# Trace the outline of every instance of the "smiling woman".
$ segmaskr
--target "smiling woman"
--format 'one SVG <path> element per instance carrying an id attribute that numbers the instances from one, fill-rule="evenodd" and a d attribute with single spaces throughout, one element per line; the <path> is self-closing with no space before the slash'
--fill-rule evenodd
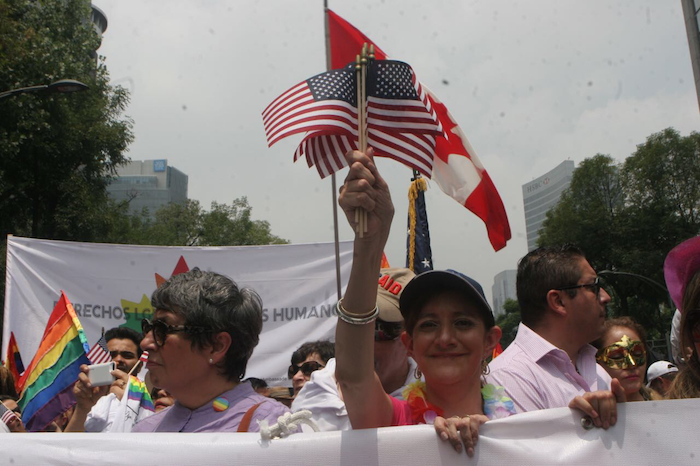
<path id="1" fill-rule="evenodd" d="M 149 352 L 148 369 L 153 384 L 167 391 L 175 401 L 173 405 L 164 409 L 134 426 L 133 432 L 208 432 L 255 431 L 259 429 L 256 419 L 276 422 L 278 417 L 289 410 L 281 404 L 257 394 L 249 383 L 241 383 L 249 359 L 259 340 L 259 334 L 262 328 L 262 304 L 260 298 L 252 289 L 240 288 L 230 278 L 211 272 L 204 272 L 196 268 L 191 271 L 173 276 L 153 293 L 152 304 L 155 311 L 153 320 L 144 319 L 142 326 L 144 338 L 141 344 L 142 349 Z"/>
<path id="2" fill-rule="evenodd" d="M 503 417 L 515 412 L 513 402 L 504 396 L 502 388 L 483 384 L 481 377 L 487 366 L 486 362 L 501 335 L 481 287 L 475 280 L 455 271 L 428 271 L 413 278 L 404 288 L 398 304 L 407 329 L 400 337 L 409 354 L 418 365 L 417 379 L 423 374 L 425 380 L 410 384 L 404 392 L 404 400 L 399 400 L 386 394 L 374 369 L 375 321 L 379 312 L 377 305 L 377 277 L 393 214 L 393 207 L 386 183 L 378 172 L 369 149 L 367 153 L 353 152 L 346 155 L 350 171 L 341 190 L 340 203 L 352 227 L 357 227 L 356 209 L 364 209 L 368 215 L 363 234 L 356 233 L 352 268 L 345 297 L 337 303 L 338 323 L 336 333 L 336 378 L 340 386 L 352 426 L 356 429 L 418 424 L 433 424 L 442 439 L 449 440 L 457 451 L 465 450 L 469 456 L 473 456 L 480 426 L 490 418 Z"/>

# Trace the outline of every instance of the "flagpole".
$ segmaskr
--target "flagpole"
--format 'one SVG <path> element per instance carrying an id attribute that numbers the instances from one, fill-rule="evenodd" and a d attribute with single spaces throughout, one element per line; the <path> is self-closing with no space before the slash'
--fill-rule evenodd
<path id="1" fill-rule="evenodd" d="M 335 172 L 331 173 L 332 193 L 333 218 L 334 230 L 334 237 L 335 257 L 336 275 L 337 295 L 339 301 L 341 298 L 341 277 L 340 268 L 339 245 L 339 233 L 337 204 L 337 189 Z M 332 69 L 331 55 L 330 36 L 328 18 L 328 0 L 324 0 L 324 23 L 325 31 L 326 53 L 326 59 L 327 71 Z"/>

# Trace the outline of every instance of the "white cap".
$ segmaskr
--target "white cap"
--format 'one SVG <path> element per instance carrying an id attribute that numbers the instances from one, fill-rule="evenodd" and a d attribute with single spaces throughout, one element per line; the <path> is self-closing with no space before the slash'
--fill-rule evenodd
<path id="1" fill-rule="evenodd" d="M 647 388 L 651 385 L 652 381 L 660 377 L 673 372 L 678 372 L 678 369 L 676 365 L 668 361 L 660 360 L 650 365 L 647 371 L 647 381 L 648 379 Z"/>

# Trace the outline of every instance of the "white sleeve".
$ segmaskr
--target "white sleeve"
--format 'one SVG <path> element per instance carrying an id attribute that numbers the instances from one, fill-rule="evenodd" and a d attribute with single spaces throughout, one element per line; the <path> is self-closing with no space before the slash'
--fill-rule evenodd
<path id="1" fill-rule="evenodd" d="M 84 426 L 85 432 L 107 432 L 114 420 L 114 413 L 118 407 L 119 403 L 116 397 L 117 396 L 111 393 L 99 399 L 88 414 Z"/>

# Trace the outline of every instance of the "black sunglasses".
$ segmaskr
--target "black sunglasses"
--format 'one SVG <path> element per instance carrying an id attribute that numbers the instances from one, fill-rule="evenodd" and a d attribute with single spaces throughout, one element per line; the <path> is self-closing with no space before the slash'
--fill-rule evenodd
<path id="1" fill-rule="evenodd" d="M 555 288 L 555 289 L 560 291 L 567 290 L 583 288 L 588 288 L 592 289 L 595 293 L 596 297 L 599 298 L 600 289 L 604 289 L 603 283 L 599 277 L 596 277 L 593 283 L 588 284 L 574 285 L 565 287 Z"/>
<path id="2" fill-rule="evenodd" d="M 321 364 L 316 361 L 309 361 L 303 363 L 299 365 L 291 364 L 288 369 L 288 378 L 292 379 L 297 372 L 302 371 L 303 374 L 308 377 L 315 371 L 325 367 L 325 366 Z"/>
<path id="3" fill-rule="evenodd" d="M 143 318 L 141 324 L 142 332 L 145 337 L 148 333 L 152 331 L 154 340 L 158 347 L 162 347 L 165 343 L 168 334 L 180 332 L 184 332 L 190 335 L 202 333 L 210 331 L 210 329 L 195 326 L 183 325 L 178 325 L 176 326 L 170 325 L 161 320 L 157 320 L 151 321 L 145 318 Z"/>
<path id="4" fill-rule="evenodd" d="M 375 338 L 374 338 L 376 342 L 387 341 L 391 341 L 396 340 L 400 336 L 403 331 L 403 322 L 388 322 L 377 319 L 375 322 Z"/>

